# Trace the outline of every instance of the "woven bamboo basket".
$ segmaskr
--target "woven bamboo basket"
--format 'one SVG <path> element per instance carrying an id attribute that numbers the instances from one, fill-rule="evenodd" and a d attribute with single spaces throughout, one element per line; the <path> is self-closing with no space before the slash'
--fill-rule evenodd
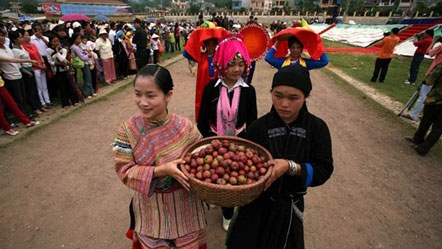
<path id="1" fill-rule="evenodd" d="M 215 205 L 223 207 L 229 207 L 242 206 L 249 203 L 255 199 L 260 195 L 264 188 L 265 183 L 271 174 L 271 167 L 269 167 L 267 173 L 257 181 L 246 185 L 222 185 L 205 182 L 191 176 L 187 170 L 183 167 L 181 167 L 182 172 L 189 178 L 191 189 L 202 201 Z M 251 141 L 237 137 L 225 136 L 219 136 L 217 137 L 210 137 L 199 140 L 184 150 L 181 156 L 182 159 L 186 154 L 195 152 L 209 144 L 214 139 L 222 140 L 226 139 L 233 142 L 238 145 L 243 145 L 249 148 L 255 149 L 260 154 L 258 155 L 263 156 L 268 160 L 272 159 L 270 152 L 263 147 Z"/>

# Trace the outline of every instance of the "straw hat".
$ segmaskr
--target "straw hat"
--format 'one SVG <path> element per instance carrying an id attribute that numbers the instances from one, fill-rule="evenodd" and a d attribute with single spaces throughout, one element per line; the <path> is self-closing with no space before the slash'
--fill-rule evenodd
<path id="1" fill-rule="evenodd" d="M 151 38 L 153 39 L 158 38 L 160 37 L 156 34 L 153 34 Z"/>
<path id="2" fill-rule="evenodd" d="M 82 26 L 81 25 L 80 23 L 76 21 L 76 22 L 73 23 L 72 26 L 74 29 Z"/>
<path id="3" fill-rule="evenodd" d="M 106 34 L 107 36 L 107 31 L 104 29 L 100 29 L 98 36 L 99 34 L 99 36 L 103 34 Z"/>

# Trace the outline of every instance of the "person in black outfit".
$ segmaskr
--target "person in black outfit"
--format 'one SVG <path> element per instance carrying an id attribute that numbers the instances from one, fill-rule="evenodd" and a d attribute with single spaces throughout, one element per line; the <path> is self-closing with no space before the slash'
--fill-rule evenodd
<path id="1" fill-rule="evenodd" d="M 115 61 L 117 62 L 118 68 L 118 74 L 124 77 L 125 78 L 127 78 L 128 74 L 128 70 L 129 61 L 128 56 L 125 39 L 125 35 L 124 31 L 120 30 L 116 32 L 116 36 L 114 42 L 113 48 L 113 52 L 115 56 Z"/>
<path id="2" fill-rule="evenodd" d="M 134 26 L 136 29 L 134 36 L 132 40 L 132 43 L 137 45 L 136 46 L 135 57 L 137 66 L 137 70 L 139 70 L 147 64 L 148 64 L 150 57 L 150 52 L 147 48 L 148 39 L 147 38 L 147 34 L 145 30 L 142 26 L 141 20 L 137 18 L 134 21 Z"/>
<path id="3" fill-rule="evenodd" d="M 312 86 L 308 70 L 297 64 L 281 68 L 274 76 L 272 84 L 271 95 L 273 104 L 270 112 L 259 118 L 247 128 L 247 138 L 263 146 L 272 153 L 273 160 L 269 160 L 269 164 L 273 166 L 271 174 L 264 186 L 264 190 L 257 199 L 244 206 L 240 207 L 233 219 L 229 232 L 227 244 L 227 249 L 265 249 L 269 248 L 276 249 L 288 248 L 295 249 L 304 249 L 303 217 L 304 207 L 303 197 L 307 192 L 307 188 L 322 185 L 330 178 L 334 168 L 333 164 L 331 138 L 329 130 L 325 122 L 308 111 L 305 99 L 309 96 Z"/>

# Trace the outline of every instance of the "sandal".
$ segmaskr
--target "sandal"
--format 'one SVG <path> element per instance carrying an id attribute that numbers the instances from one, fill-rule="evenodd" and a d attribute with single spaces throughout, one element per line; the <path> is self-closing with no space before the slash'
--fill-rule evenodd
<path id="1" fill-rule="evenodd" d="M 16 131 L 11 128 L 10 130 L 4 132 L 7 134 L 13 136 L 17 135 L 19 132 L 20 131 Z"/>
<path id="2" fill-rule="evenodd" d="M 26 127 L 30 127 L 35 126 L 41 123 L 38 121 L 31 121 L 30 123 L 26 124 Z"/>

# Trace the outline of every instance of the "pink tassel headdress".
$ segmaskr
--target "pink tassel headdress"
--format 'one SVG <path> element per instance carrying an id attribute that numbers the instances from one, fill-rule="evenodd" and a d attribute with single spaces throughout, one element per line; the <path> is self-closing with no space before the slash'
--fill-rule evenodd
<path id="1" fill-rule="evenodd" d="M 229 64 L 237 58 L 242 58 L 246 64 L 246 68 L 242 76 L 243 79 L 246 80 L 249 73 L 251 61 L 249 55 L 248 51 L 243 42 L 243 36 L 240 34 L 230 34 L 219 39 L 219 43 L 214 56 L 213 63 L 215 73 L 218 78 L 223 77 L 226 73 L 227 68 Z"/>

